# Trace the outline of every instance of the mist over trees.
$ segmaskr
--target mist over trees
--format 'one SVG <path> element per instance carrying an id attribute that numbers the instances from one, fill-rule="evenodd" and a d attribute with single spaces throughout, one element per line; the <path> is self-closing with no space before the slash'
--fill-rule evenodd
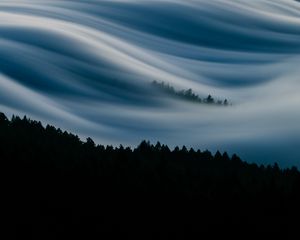
<path id="1" fill-rule="evenodd" d="M 19 236 L 29 236 L 33 238 L 46 237 L 53 240 L 58 236 L 81 236 L 86 238 L 90 235 L 102 236 L 103 232 L 128 233 L 146 237 L 153 236 L 158 232 L 174 233 L 178 236 L 194 232 L 207 232 L 211 233 L 229 230 L 233 227 L 250 232 L 255 232 L 262 229 L 272 232 L 293 230 L 297 224 L 293 220 L 299 213 L 300 174 L 296 167 L 281 169 L 277 164 L 266 166 L 246 163 L 236 155 L 230 156 L 226 153 L 195 150 L 184 146 L 171 149 L 166 145 L 159 143 L 153 144 L 144 140 L 135 148 L 121 146 L 117 147 L 98 145 L 90 138 L 83 142 L 77 136 L 50 125 L 43 126 L 41 122 L 15 116 L 10 120 L 0 112 L 0 149 L 2 168 L 5 173 L 5 183 L 8 190 L 6 205 L 10 212 L 11 224 L 15 227 L 13 233 Z"/>
<path id="2" fill-rule="evenodd" d="M 197 103 L 214 105 L 221 106 L 228 106 L 233 104 L 229 103 L 227 99 L 221 100 L 216 100 L 209 94 L 206 98 L 202 98 L 200 97 L 191 90 L 193 89 L 181 90 L 177 91 L 174 87 L 170 85 L 163 82 L 152 81 L 152 85 L 155 87 L 161 90 L 165 93 L 171 96 L 182 99 L 183 100 L 189 101 Z"/>

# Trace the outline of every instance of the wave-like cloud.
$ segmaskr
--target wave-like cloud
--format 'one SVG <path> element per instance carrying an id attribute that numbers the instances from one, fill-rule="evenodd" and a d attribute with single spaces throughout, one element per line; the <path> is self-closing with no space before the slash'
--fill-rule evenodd
<path id="1" fill-rule="evenodd" d="M 5 1 L 0 2 L 0 109 L 8 114 L 24 114 L 78 133 L 81 137 L 92 136 L 98 143 L 113 144 L 137 144 L 141 139 L 159 140 L 172 146 L 185 144 L 192 147 L 227 150 L 231 153 L 236 152 L 246 160 L 267 163 L 277 161 L 283 166 L 300 165 L 300 107 L 300 3 L 290 0 L 273 0 L 251 1 L 242 0 L 186 1 L 173 0 L 159 1 L 130 0 L 124 1 L 35 1 Z M 169 83 L 178 89 L 192 88 L 200 96 L 211 94 L 222 99 L 227 98 L 234 103 L 232 107 L 212 107 L 181 101 L 162 95 L 150 83 L 154 80 Z"/>

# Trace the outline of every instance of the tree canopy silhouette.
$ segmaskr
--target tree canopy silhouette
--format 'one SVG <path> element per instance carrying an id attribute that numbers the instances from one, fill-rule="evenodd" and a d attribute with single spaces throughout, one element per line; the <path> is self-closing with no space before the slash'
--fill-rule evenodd
<path id="1" fill-rule="evenodd" d="M 153 81 L 152 84 L 154 87 L 158 88 L 167 94 L 181 99 L 197 103 L 207 104 L 221 106 L 226 106 L 230 105 L 227 99 L 221 100 L 216 100 L 209 94 L 206 98 L 202 98 L 200 97 L 191 90 L 193 89 L 182 90 L 178 91 L 173 88 L 175 87 L 170 86 L 170 85 L 163 82 L 161 82 Z"/>
<path id="2" fill-rule="evenodd" d="M 280 169 L 277 163 L 272 166 L 261 166 L 244 162 L 236 155 L 230 156 L 226 153 L 217 152 L 213 154 L 207 150 L 203 151 L 176 147 L 172 150 L 168 146 L 158 142 L 154 145 L 147 141 L 142 141 L 137 148 L 96 145 L 90 137 L 84 142 L 77 136 L 50 125 L 44 127 L 41 122 L 15 116 L 9 121 L 4 114 L 0 113 L 0 154 L 2 166 L 7 175 L 5 186 L 9 189 L 7 206 L 16 227 L 14 231 L 22 236 L 48 236 L 51 240 L 58 234 L 84 234 L 100 234 L 105 231 L 134 232 L 150 233 L 156 231 L 175 232 L 212 231 L 220 229 L 230 229 L 234 226 L 240 229 L 260 229 L 263 225 L 264 229 L 285 231 L 294 225 L 293 219 L 299 212 L 299 200 L 300 174 L 295 166 L 289 169 Z"/>

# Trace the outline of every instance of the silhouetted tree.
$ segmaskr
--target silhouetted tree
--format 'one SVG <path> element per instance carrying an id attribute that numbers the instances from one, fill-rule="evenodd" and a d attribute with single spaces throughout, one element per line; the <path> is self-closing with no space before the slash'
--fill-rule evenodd
<path id="1" fill-rule="evenodd" d="M 214 100 L 211 95 L 207 95 L 209 96 L 205 99 L 206 103 L 210 104 L 214 103 Z"/>
<path id="2" fill-rule="evenodd" d="M 6 116 L 2 113 L 0 113 L 0 124 L 2 125 L 6 125 L 8 122 L 8 120 Z"/>
<path id="3" fill-rule="evenodd" d="M 86 145 L 90 147 L 95 147 L 95 143 L 89 136 L 86 140 Z"/>
<path id="4" fill-rule="evenodd" d="M 158 151 L 162 150 L 161 149 L 161 143 L 158 141 L 155 146 L 155 150 Z"/>

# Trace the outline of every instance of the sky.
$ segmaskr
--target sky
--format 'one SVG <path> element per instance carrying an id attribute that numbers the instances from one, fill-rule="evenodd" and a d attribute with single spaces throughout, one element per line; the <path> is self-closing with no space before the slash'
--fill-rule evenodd
<path id="1" fill-rule="evenodd" d="M 300 3 L 292 0 L 188 0 L 184 1 L 170 0 L 161 1 L 155 0 L 91 1 L 51 0 L 1 0 L 0 5 L 0 111 L 8 115 L 26 115 L 33 119 L 41 120 L 45 124 L 51 124 L 78 135 L 83 139 L 90 136 L 99 144 L 125 145 L 135 146 L 142 140 L 159 141 L 172 147 L 185 145 L 196 149 L 216 151 L 226 151 L 230 154 L 236 153 L 244 160 L 261 164 L 279 163 L 281 167 L 300 166 Z M 217 99 L 228 99 L 233 106 L 224 107 L 193 103 L 165 95 L 151 84 L 153 80 L 170 84 L 177 90 L 191 89 L 202 98 L 210 94 Z"/>

